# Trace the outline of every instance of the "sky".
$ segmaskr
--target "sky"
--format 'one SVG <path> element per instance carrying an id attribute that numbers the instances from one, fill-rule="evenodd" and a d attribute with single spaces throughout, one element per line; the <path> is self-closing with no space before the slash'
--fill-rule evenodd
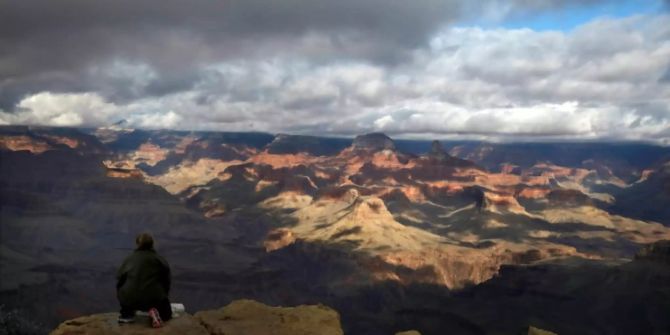
<path id="1" fill-rule="evenodd" d="M 0 0 L 0 124 L 100 127 L 125 119 L 130 127 L 156 129 L 247 131 L 338 136 L 350 136 L 370 132 L 383 132 L 398 138 L 480 139 L 498 141 L 570 140 L 647 141 L 670 146 L 670 0 L 607 1 L 603 0 L 243 0 L 126 0 L 104 1 L 76 0 Z"/>

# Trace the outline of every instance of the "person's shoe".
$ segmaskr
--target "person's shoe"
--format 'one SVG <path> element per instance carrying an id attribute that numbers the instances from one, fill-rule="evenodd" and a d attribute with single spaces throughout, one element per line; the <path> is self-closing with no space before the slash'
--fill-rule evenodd
<path id="1" fill-rule="evenodd" d="M 150 318 L 151 318 L 153 328 L 159 328 L 163 326 L 163 322 L 157 309 L 155 308 L 151 308 L 148 313 Z"/>
<path id="2" fill-rule="evenodd" d="M 124 324 L 133 323 L 135 321 L 133 317 L 125 317 L 119 316 L 118 320 L 117 320 L 119 324 Z"/>

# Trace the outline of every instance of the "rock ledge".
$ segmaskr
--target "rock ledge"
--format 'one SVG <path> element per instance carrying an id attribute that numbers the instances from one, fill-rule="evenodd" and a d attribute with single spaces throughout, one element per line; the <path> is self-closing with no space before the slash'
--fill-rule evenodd
<path id="1" fill-rule="evenodd" d="M 51 335 L 118 335 L 122 334 L 141 335 L 146 334 L 157 335 L 186 334 L 205 335 L 209 334 L 222 335 L 252 335 L 271 334 L 282 335 L 286 334 L 305 335 L 319 334 L 328 335 L 343 335 L 339 314 L 331 308 L 321 305 L 303 305 L 295 307 L 273 307 L 251 300 L 238 300 L 218 310 L 211 310 L 198 312 L 193 316 L 186 314 L 167 322 L 163 328 L 157 329 L 150 328 L 148 318 L 138 316 L 135 323 L 119 325 L 117 321 L 118 313 L 108 313 L 91 315 L 65 321 L 54 330 Z"/>

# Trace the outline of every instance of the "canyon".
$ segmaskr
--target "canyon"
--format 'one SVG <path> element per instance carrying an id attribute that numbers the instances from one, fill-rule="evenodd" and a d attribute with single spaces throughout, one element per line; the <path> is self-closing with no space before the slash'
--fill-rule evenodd
<path id="1" fill-rule="evenodd" d="M 190 132 L 110 128 L 82 129 L 0 126 L 0 201 L 1 205 L 0 296 L 4 305 L 35 316 L 47 330 L 70 318 L 116 310 L 113 275 L 122 258 L 132 250 L 134 235 L 147 230 L 156 236 L 158 250 L 173 266 L 174 298 L 195 312 L 219 307 L 240 299 L 253 299 L 272 305 L 325 304 L 340 312 L 343 332 L 354 334 L 388 334 L 414 328 L 425 334 L 511 334 L 533 325 L 561 334 L 620 334 L 670 331 L 670 324 L 661 316 L 670 304 L 667 250 L 662 241 L 670 238 L 670 148 L 640 143 L 504 143 L 396 140 L 378 132 L 349 139 L 255 133 Z"/>

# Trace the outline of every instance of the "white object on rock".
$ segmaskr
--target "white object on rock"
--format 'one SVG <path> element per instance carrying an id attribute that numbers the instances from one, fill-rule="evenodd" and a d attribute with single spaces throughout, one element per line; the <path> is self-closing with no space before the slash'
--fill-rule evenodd
<path id="1" fill-rule="evenodd" d="M 173 317 L 178 317 L 183 314 L 185 313 L 185 308 L 184 304 L 178 303 L 171 303 L 171 307 L 173 315 Z"/>

